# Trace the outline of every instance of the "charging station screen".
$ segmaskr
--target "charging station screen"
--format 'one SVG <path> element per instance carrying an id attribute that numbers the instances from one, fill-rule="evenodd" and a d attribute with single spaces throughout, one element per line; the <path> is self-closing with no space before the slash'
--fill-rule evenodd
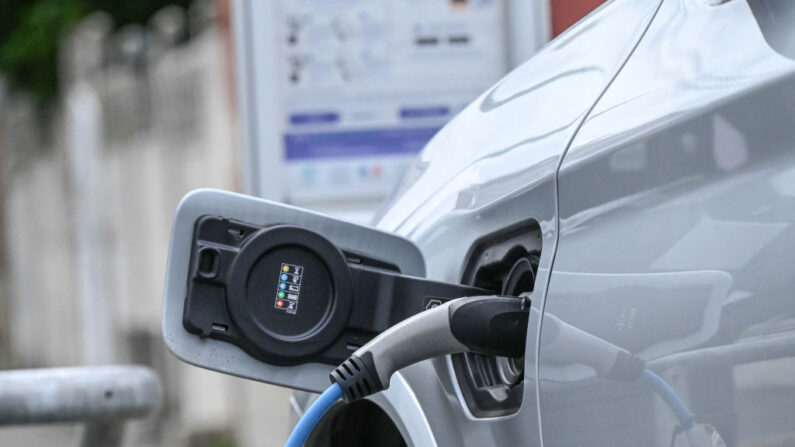
<path id="1" fill-rule="evenodd" d="M 414 156 L 451 117 L 504 74 L 507 67 L 504 6 L 500 0 L 291 0 L 279 2 L 277 31 L 281 92 L 284 156 L 286 163 L 287 199 L 297 203 L 332 199 L 380 198 L 387 194 Z"/>

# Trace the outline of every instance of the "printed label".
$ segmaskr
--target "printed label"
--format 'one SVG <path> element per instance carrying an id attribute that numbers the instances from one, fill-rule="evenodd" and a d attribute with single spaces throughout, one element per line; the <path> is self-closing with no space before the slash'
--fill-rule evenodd
<path id="1" fill-rule="evenodd" d="M 296 265 L 286 263 L 282 263 L 279 273 L 274 308 L 293 315 L 297 313 L 299 298 L 300 298 L 301 282 L 303 275 L 303 267 Z"/>

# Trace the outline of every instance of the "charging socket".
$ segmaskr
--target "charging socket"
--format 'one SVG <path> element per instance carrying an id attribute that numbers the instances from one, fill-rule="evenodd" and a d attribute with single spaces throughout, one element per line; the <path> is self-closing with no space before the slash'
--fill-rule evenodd
<path id="1" fill-rule="evenodd" d="M 541 231 L 536 221 L 529 220 L 482 237 L 470 249 L 462 278 L 462 283 L 489 290 L 491 293 L 506 296 L 518 296 L 533 290 L 541 247 Z M 505 416 L 516 412 L 520 408 L 523 396 L 524 357 L 508 358 L 466 353 L 451 356 L 454 372 L 465 403 L 473 416 L 482 418 Z"/>

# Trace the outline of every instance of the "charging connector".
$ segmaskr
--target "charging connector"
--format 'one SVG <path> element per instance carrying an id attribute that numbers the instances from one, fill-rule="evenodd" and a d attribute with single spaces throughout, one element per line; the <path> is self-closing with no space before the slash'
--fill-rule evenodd
<path id="1" fill-rule="evenodd" d="M 462 352 L 474 352 L 486 355 L 517 356 L 524 354 L 529 313 L 529 299 L 524 298 L 493 296 L 474 296 L 452 300 L 415 315 L 386 330 L 356 351 L 330 374 L 332 384 L 310 408 L 296 427 L 287 442 L 286 447 L 298 447 L 302 446 L 317 422 L 340 396 L 347 403 L 366 397 L 388 388 L 391 376 L 400 369 L 423 360 L 438 356 Z"/>
<path id="2" fill-rule="evenodd" d="M 489 296 L 476 296 L 453 300 L 409 318 L 387 330 L 356 351 L 330 374 L 330 380 L 342 387 L 344 400 L 349 403 L 388 388 L 391 376 L 400 369 L 423 360 L 443 355 L 466 352 L 512 357 L 524 355 L 529 307 L 525 299 L 511 297 Z"/>
<path id="3" fill-rule="evenodd" d="M 456 353 L 467 352 L 516 358 L 524 353 L 530 309 L 529 297 L 475 296 L 453 300 L 409 318 L 385 331 L 355 352 L 330 374 L 331 386 L 324 395 L 331 399 L 342 398 L 347 404 L 389 388 L 390 377 L 400 369 L 429 358 Z M 603 377 L 630 382 L 640 379 L 668 405 L 677 417 L 680 426 L 691 440 L 703 441 L 704 435 L 685 404 L 668 384 L 655 374 L 646 368 L 643 360 L 608 342 L 564 323 L 550 315 L 551 338 L 541 342 L 557 355 L 555 360 L 565 363 L 586 361 Z M 301 446 L 314 423 L 299 425 L 288 442 L 288 447 Z M 330 405 L 324 400 L 312 414 L 313 421 L 319 418 Z"/>

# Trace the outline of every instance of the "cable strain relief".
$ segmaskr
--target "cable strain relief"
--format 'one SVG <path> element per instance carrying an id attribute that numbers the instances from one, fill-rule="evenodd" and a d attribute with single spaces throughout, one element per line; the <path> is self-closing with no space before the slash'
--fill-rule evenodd
<path id="1" fill-rule="evenodd" d="M 372 355 L 369 351 L 360 356 L 352 356 L 336 367 L 329 377 L 332 383 L 338 384 L 343 392 L 343 398 L 346 403 L 350 403 L 357 400 L 378 392 L 384 389 L 378 377 Z"/>
<path id="2" fill-rule="evenodd" d="M 641 375 L 646 365 L 644 360 L 626 351 L 623 350 L 619 352 L 615 362 L 611 369 L 605 374 L 605 377 L 615 380 L 628 382 L 632 382 L 638 379 Z"/>

